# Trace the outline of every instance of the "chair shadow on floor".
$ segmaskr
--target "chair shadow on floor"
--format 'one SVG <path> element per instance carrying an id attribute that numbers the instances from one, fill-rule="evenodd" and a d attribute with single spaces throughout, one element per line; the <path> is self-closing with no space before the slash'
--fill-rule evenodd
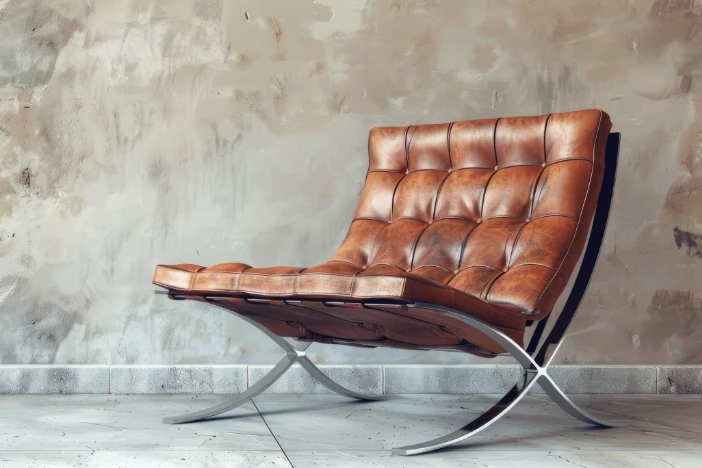
<path id="1" fill-rule="evenodd" d="M 366 407 L 370 409 L 373 405 L 368 401 L 346 401 L 340 398 L 333 398 L 323 402 L 306 400 L 302 398 L 289 398 L 290 407 L 262 411 L 259 405 L 254 405 L 260 412 L 242 411 L 227 415 L 213 417 L 208 420 L 233 421 L 244 418 L 274 416 L 278 415 L 311 413 L 328 410 L 337 411 L 341 408 L 347 408 L 353 410 Z M 527 440 L 538 445 L 540 440 L 550 440 L 556 435 L 570 439 L 569 435 L 597 432 L 606 429 L 601 427 L 572 425 L 572 427 L 562 428 L 558 430 L 539 430 L 539 426 L 546 427 L 552 427 L 553 421 L 559 419 L 556 414 L 541 413 L 536 415 L 514 414 L 508 417 L 512 420 L 523 420 L 528 423 L 528 435 Z M 521 434 L 515 435 L 490 435 L 485 434 L 480 436 L 474 442 L 467 442 L 443 448 L 442 451 L 458 452 L 462 451 L 493 447 L 510 447 L 525 440 L 525 436 Z M 461 419 L 467 415 L 480 415 L 484 409 L 499 399 L 499 395 L 490 395 L 491 399 L 486 399 L 472 409 L 460 406 L 461 410 L 456 412 L 455 423 L 457 429 L 461 424 Z M 363 432 L 373 422 L 347 419 L 344 423 L 350 433 Z M 400 407 L 385 411 L 400 419 L 417 420 L 417 412 L 405 409 Z M 454 402 L 446 402 L 453 406 L 464 405 L 469 401 L 473 399 L 474 395 L 455 395 L 459 398 Z M 410 403 L 421 404 L 422 400 L 410 399 L 400 395 L 393 395 L 391 399 L 399 403 L 403 401 Z M 446 419 L 437 419 L 436 430 L 438 434 L 445 429 Z M 599 411 L 599 409 L 586 404 L 586 407 Z M 410 427 L 406 427 L 408 434 L 414 430 Z M 308 433 L 314 440 L 314 432 Z M 490 440 L 480 440 L 488 436 Z M 624 423 L 620 427 L 627 427 Z M 432 397 L 428 400 L 435 401 Z"/>
<path id="2" fill-rule="evenodd" d="M 368 401 L 353 401 L 343 400 L 341 396 L 338 401 L 334 400 L 324 404 L 317 404 L 313 406 L 305 404 L 295 400 L 299 405 L 301 403 L 304 406 L 276 410 L 264 411 L 260 411 L 260 413 L 251 413 L 251 412 L 219 416 L 208 418 L 208 421 L 227 420 L 234 420 L 246 417 L 272 415 L 295 413 L 303 413 L 306 411 L 313 411 L 329 409 L 336 409 L 345 407 L 368 406 L 374 402 Z M 192 423 L 183 423 L 187 425 Z M 193 421 L 196 422 L 203 422 L 201 421 Z M 255 404 L 255 398 L 253 401 Z"/>

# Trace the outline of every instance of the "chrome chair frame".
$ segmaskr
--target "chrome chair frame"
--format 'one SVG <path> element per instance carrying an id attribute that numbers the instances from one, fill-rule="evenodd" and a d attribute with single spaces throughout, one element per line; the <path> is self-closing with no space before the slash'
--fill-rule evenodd
<path id="1" fill-rule="evenodd" d="M 422 443 L 392 449 L 394 455 L 414 455 L 438 450 L 466 439 L 480 432 L 501 418 L 521 400 L 537 383 L 553 401 L 564 411 L 580 421 L 600 427 L 614 427 L 610 424 L 592 416 L 580 408 L 567 397 L 548 374 L 548 368 L 564 339 L 586 291 L 597 261 L 605 233 L 615 186 L 620 133 L 611 133 L 608 139 L 605 154 L 605 173 L 586 249 L 575 281 L 563 309 L 546 338 L 541 340 L 548 318 L 527 324 L 535 328 L 528 345 L 524 348 L 491 325 L 468 314 L 451 308 L 429 303 L 411 303 L 402 305 L 431 310 L 436 314 L 463 322 L 480 331 L 501 345 L 522 367 L 522 375 L 516 384 L 493 406 L 463 427 L 447 435 Z M 228 311 L 259 329 L 279 345 L 286 353 L 279 363 L 263 378 L 245 391 L 211 408 L 184 415 L 164 418 L 164 423 L 177 424 L 203 420 L 238 407 L 266 390 L 294 364 L 299 363 L 310 375 L 332 391 L 345 396 L 362 400 L 378 400 L 384 397 L 359 394 L 341 386 L 329 378 L 304 355 L 311 342 L 299 341 L 293 346 L 261 325 L 245 316 Z M 185 295 L 167 291 L 156 291 L 175 299 L 185 299 Z M 206 301 L 216 303 L 224 298 L 215 296 L 206 296 Z M 377 308 L 390 305 L 364 302 Z M 254 302 L 268 302 L 257 298 Z"/>

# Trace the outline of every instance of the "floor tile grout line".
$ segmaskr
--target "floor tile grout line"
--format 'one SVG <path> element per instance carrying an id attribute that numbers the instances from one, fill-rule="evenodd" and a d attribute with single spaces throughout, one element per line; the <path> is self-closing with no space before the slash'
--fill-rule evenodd
<path id="1" fill-rule="evenodd" d="M 270 427 L 265 419 L 265 418 L 261 412 L 258 408 L 253 398 L 251 402 L 269 431 L 269 432 L 276 442 L 291 467 L 291 468 L 295 468 L 287 454 Z"/>
<path id="2" fill-rule="evenodd" d="M 386 395 L 386 384 L 385 365 L 381 365 L 381 395 Z"/>

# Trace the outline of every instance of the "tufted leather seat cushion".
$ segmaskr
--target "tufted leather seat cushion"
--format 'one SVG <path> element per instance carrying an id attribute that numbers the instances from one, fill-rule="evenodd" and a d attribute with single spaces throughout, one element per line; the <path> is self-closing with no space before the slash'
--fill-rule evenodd
<path id="1" fill-rule="evenodd" d="M 328 262 L 310 268 L 288 267 L 253 268 L 242 263 L 226 263 L 207 268 L 194 265 L 158 265 L 153 282 L 174 291 L 244 297 L 287 298 L 362 301 L 382 299 L 410 302 L 428 302 L 456 308 L 508 329 L 523 330 L 526 318 L 539 319 L 549 313 L 572 273 L 585 244 L 600 188 L 604 165 L 604 149 L 611 125 L 608 115 L 598 109 L 548 115 L 456 122 L 445 124 L 373 128 L 369 138 L 369 167 L 362 196 L 345 240 Z"/>

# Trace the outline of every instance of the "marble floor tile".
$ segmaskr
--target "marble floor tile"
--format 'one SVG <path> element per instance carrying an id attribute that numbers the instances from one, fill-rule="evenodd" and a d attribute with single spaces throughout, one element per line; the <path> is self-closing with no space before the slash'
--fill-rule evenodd
<path id="1" fill-rule="evenodd" d="M 462 450 L 451 450 L 409 458 L 393 456 L 386 451 L 332 450 L 334 451 L 287 451 L 286 454 L 294 467 L 375 468 L 468 468 L 479 467 L 502 468 L 635 468 L 699 468 L 702 457 L 702 451 L 690 451 L 678 452 L 656 451 L 644 452 L 632 451 L 530 451 L 474 452 Z"/>
<path id="2" fill-rule="evenodd" d="M 281 451 L 93 451 L 84 451 L 0 451 L 0 466 L 10 468 L 84 467 L 91 468 L 211 468 L 217 467 L 236 468 L 264 467 L 279 468 L 293 468 Z"/>
<path id="3" fill-rule="evenodd" d="M 283 450 L 384 450 L 425 441 L 448 433 L 462 426 L 480 414 L 497 400 L 497 396 L 455 396 L 445 395 L 397 396 L 384 401 L 361 403 L 349 403 L 337 397 L 319 396 L 313 400 L 293 395 L 265 395 L 256 400 L 258 408 Z M 611 429 L 594 428 L 573 419 L 553 403 L 538 397 L 527 396 L 504 418 L 474 437 L 456 447 L 476 451 L 530 450 L 633 450 L 643 446 L 648 450 L 702 450 L 702 441 L 698 433 L 642 420 L 636 420 L 617 414 L 592 409 L 593 414 L 607 419 L 618 427 Z"/>
<path id="4" fill-rule="evenodd" d="M 159 450 L 279 450 L 278 445 L 251 402 L 228 413 L 226 419 L 214 418 L 205 422 L 177 425 L 162 424 L 162 417 L 190 412 L 205 408 L 221 401 L 222 397 L 199 397 L 178 395 L 122 396 L 73 395 L 48 395 L 42 396 L 15 395 L 0 397 L 0 451 L 15 450 Z"/>
<path id="5" fill-rule="evenodd" d="M 702 395 L 685 395 L 667 396 L 659 398 L 641 395 L 611 395 L 604 398 L 600 395 L 583 397 L 575 396 L 571 399 L 578 404 L 601 412 L 603 417 L 608 418 L 604 413 L 609 413 L 638 421 L 645 421 L 697 433 L 702 440 Z M 695 414 L 699 417 L 690 417 Z"/>
<path id="6" fill-rule="evenodd" d="M 469 440 L 442 451 L 408 458 L 391 455 L 390 449 L 443 435 L 465 424 L 497 400 L 498 396 L 422 395 L 389 396 L 387 400 L 363 403 L 334 395 L 263 395 L 240 408 L 207 421 L 176 426 L 161 424 L 162 417 L 202 409 L 221 401 L 223 397 L 175 395 L 0 395 L 0 468 L 69 467 L 281 467 L 285 468 L 330 467 L 506 467 L 634 467 L 697 468 L 702 466 L 702 438 L 698 416 L 702 413 L 702 396 L 678 395 L 612 395 L 576 396 L 572 399 L 593 413 L 618 425 L 615 429 L 598 430 L 571 419 L 544 395 L 528 395 L 508 416 Z"/>

